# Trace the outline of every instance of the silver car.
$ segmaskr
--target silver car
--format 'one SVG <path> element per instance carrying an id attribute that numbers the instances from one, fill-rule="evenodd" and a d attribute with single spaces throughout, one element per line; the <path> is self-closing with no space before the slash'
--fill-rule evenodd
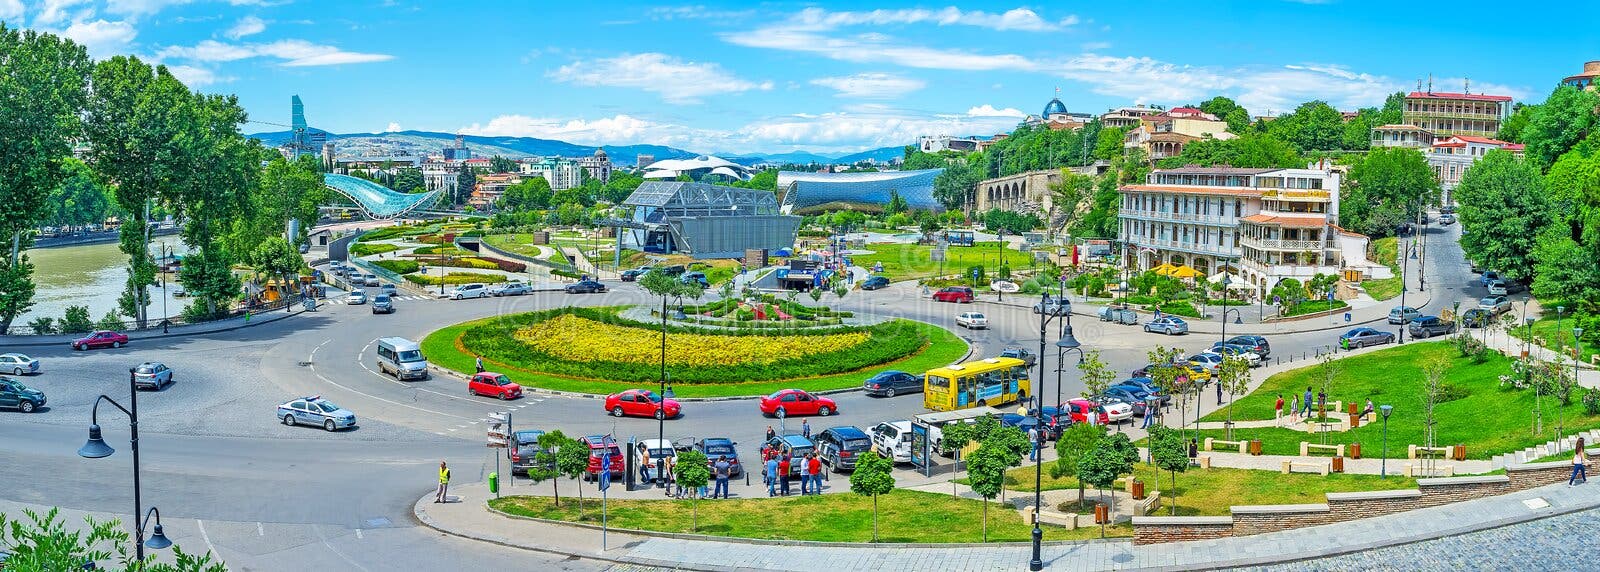
<path id="1" fill-rule="evenodd" d="M 367 297 L 364 291 L 360 290 L 352 290 L 347 297 L 347 304 L 352 305 L 359 305 L 367 303 Z"/>
<path id="2" fill-rule="evenodd" d="M 490 288 L 490 294 L 497 297 L 502 296 L 510 296 L 525 295 L 531 293 L 531 289 L 528 284 L 521 282 L 507 282 Z"/>
<path id="3" fill-rule="evenodd" d="M 145 362 L 140 364 L 133 369 L 134 384 L 136 388 L 145 389 L 159 390 L 173 383 L 173 370 L 161 362 Z"/>
<path id="4" fill-rule="evenodd" d="M 283 424 L 291 426 L 301 425 L 318 426 L 330 432 L 343 428 L 355 427 L 356 419 L 354 414 L 329 401 L 323 399 L 319 396 L 310 396 L 289 401 L 278 406 L 276 414 Z"/>
<path id="5" fill-rule="evenodd" d="M 1503 296 L 1492 296 L 1481 299 L 1479 304 L 1479 308 L 1490 312 L 1496 315 L 1511 311 L 1512 307 L 1512 303 Z"/>
<path id="6" fill-rule="evenodd" d="M 0 354 L 0 372 L 8 371 L 15 375 L 19 376 L 27 374 L 35 374 L 41 372 L 41 366 L 39 361 L 24 354 L 15 353 Z"/>
<path id="7" fill-rule="evenodd" d="M 1144 331 L 1149 332 L 1160 332 L 1169 335 L 1188 334 L 1188 327 L 1186 322 L 1179 318 L 1172 316 L 1163 316 L 1145 324 Z"/>

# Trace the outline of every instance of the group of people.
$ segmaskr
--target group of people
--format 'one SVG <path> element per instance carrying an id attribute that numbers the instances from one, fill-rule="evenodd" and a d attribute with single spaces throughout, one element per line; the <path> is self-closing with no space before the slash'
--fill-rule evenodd
<path id="1" fill-rule="evenodd" d="M 790 492 L 789 476 L 798 470 L 801 486 L 800 495 L 821 494 L 823 477 L 821 460 L 816 453 L 808 453 L 804 458 L 796 459 L 789 455 L 768 448 L 763 451 L 763 482 L 767 485 L 769 497 L 788 496 Z"/>
<path id="2" fill-rule="evenodd" d="M 1289 402 L 1288 413 L 1289 423 L 1292 425 L 1300 422 L 1302 418 L 1309 420 L 1313 414 L 1313 388 L 1308 386 L 1303 396 L 1293 396 Z M 1274 419 L 1280 425 L 1284 416 L 1285 402 L 1283 394 L 1279 392 L 1274 407 Z M 1327 393 L 1318 391 L 1315 395 L 1316 411 L 1326 411 L 1327 401 Z M 1363 417 L 1376 411 L 1375 406 L 1369 397 L 1365 402 L 1364 407 L 1359 414 Z"/>

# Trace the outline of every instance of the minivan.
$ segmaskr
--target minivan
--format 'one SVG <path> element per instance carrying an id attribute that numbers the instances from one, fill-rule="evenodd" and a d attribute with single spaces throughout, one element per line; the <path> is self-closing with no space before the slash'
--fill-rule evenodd
<path id="1" fill-rule="evenodd" d="M 853 472 L 860 455 L 872 449 L 872 442 L 865 432 L 854 426 L 840 426 L 823 430 L 814 440 L 818 455 L 830 470 L 837 472 Z"/>
<path id="2" fill-rule="evenodd" d="M 897 463 L 907 463 L 911 461 L 911 443 L 912 437 L 911 422 L 907 420 L 880 422 L 872 431 L 872 443 L 875 450 L 885 457 Z"/>
<path id="3" fill-rule="evenodd" d="M 424 379 L 428 377 L 427 363 L 417 343 L 401 337 L 388 337 L 379 340 L 377 346 L 377 364 L 380 372 L 389 374 L 401 380 L 412 379 Z"/>

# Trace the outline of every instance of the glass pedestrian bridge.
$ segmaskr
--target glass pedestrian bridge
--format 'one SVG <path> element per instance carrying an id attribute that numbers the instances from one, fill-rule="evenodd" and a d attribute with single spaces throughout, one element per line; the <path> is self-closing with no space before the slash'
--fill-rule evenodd
<path id="1" fill-rule="evenodd" d="M 334 174 L 324 174 L 324 185 L 353 201 L 371 219 L 392 219 L 420 209 L 428 205 L 432 205 L 438 194 L 438 190 L 421 193 L 400 193 L 373 182 L 353 176 Z"/>

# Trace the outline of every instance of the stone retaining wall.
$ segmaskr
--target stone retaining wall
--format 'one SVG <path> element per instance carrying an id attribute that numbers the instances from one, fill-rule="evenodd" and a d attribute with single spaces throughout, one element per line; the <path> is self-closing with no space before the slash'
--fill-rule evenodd
<path id="1" fill-rule="evenodd" d="M 1171 517 L 1137 516 L 1132 518 L 1134 529 L 1134 545 L 1201 540 L 1229 537 L 1233 535 L 1233 524 L 1232 517 Z"/>
<path id="2" fill-rule="evenodd" d="M 1233 525 L 1233 535 L 1242 536 L 1327 524 L 1340 520 L 1330 509 L 1329 504 L 1306 504 L 1304 505 L 1268 505 L 1236 506 L 1230 507 Z"/>

